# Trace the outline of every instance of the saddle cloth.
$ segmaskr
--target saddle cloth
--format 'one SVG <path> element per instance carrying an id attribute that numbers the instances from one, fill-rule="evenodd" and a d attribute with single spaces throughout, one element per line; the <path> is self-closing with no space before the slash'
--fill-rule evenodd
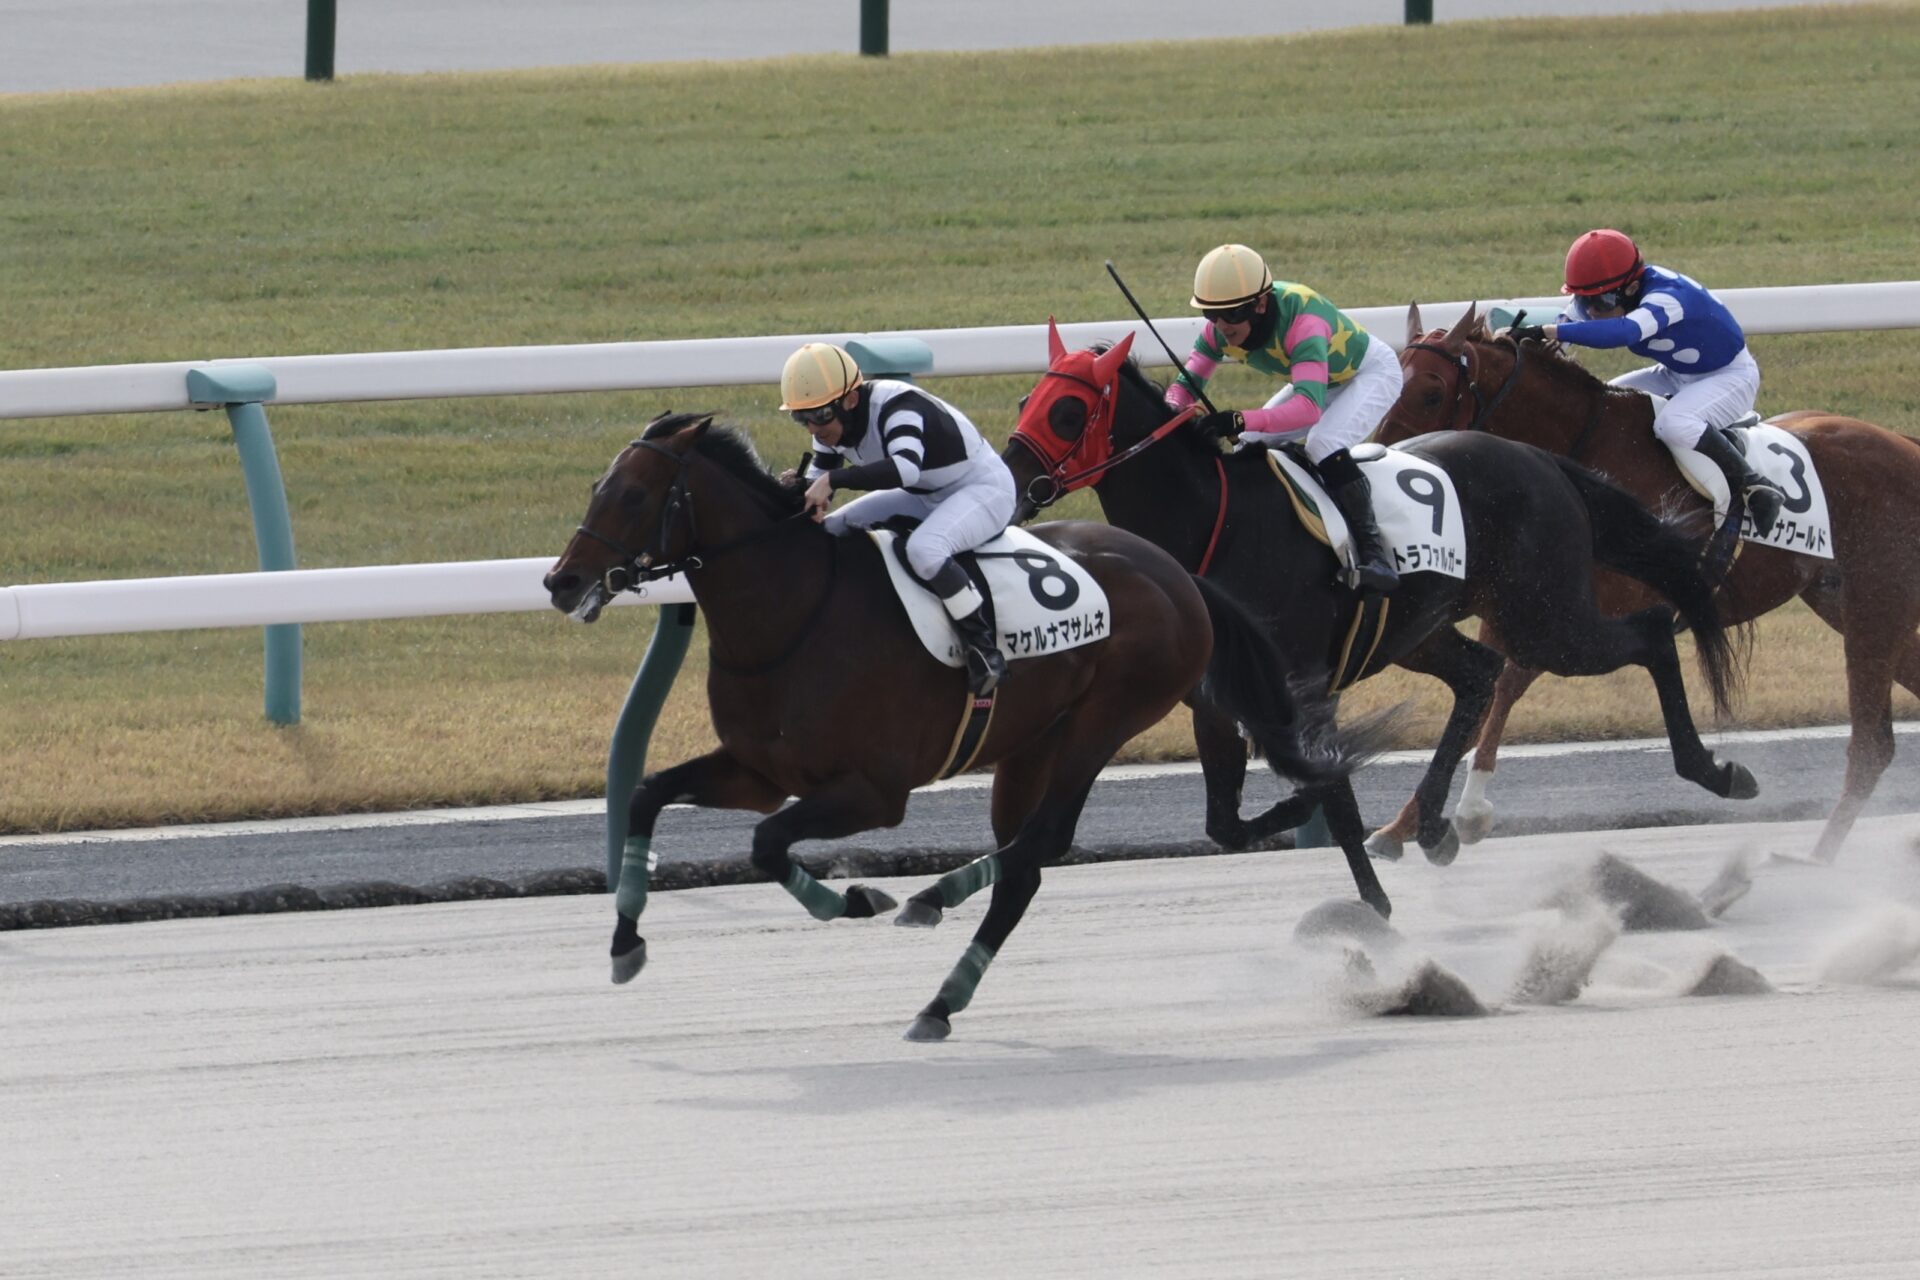
<path id="1" fill-rule="evenodd" d="M 1111 613 L 1105 592 L 1078 562 L 1017 526 L 958 558 L 989 602 L 1000 648 L 1009 660 L 1061 651 L 1103 639 L 1111 632 Z M 900 553 L 901 536 L 888 528 L 865 530 L 879 547 L 892 583 L 925 649 L 948 667 L 964 667 L 965 655 L 943 604 L 909 569 Z"/>
<path id="2" fill-rule="evenodd" d="M 1463 518 L 1452 478 L 1435 464 L 1405 452 L 1368 442 L 1350 451 L 1369 483 L 1375 516 L 1384 545 L 1398 573 L 1433 572 L 1460 579 L 1466 577 L 1467 553 Z M 1334 551 L 1344 570 L 1353 570 L 1352 544 L 1346 521 L 1315 475 L 1287 448 L 1267 450 L 1269 464 L 1284 485 L 1304 528 Z"/>
<path id="3" fill-rule="evenodd" d="M 1731 432 L 1753 469 L 1779 486 L 1785 496 L 1780 516 L 1766 538 L 1756 536 L 1750 513 L 1742 517 L 1741 539 L 1820 558 L 1833 559 L 1831 524 L 1824 489 L 1806 447 L 1797 436 L 1752 416 L 1743 424 L 1735 424 Z M 1716 527 L 1724 522 L 1730 503 L 1730 490 L 1724 474 L 1713 462 L 1693 449 L 1673 449 L 1673 455 L 1683 476 L 1695 490 L 1713 503 Z"/>

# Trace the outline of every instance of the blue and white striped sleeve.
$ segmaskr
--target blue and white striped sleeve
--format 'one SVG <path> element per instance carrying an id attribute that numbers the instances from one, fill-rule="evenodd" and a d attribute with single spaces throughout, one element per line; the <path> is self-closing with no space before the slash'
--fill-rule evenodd
<path id="1" fill-rule="evenodd" d="M 1616 348 L 1647 339 L 1671 327 L 1686 317 L 1680 298 L 1668 292 L 1654 292 L 1646 295 L 1635 309 L 1620 317 L 1606 319 L 1563 322 L 1556 326 L 1555 335 L 1561 341 L 1592 348 Z"/>

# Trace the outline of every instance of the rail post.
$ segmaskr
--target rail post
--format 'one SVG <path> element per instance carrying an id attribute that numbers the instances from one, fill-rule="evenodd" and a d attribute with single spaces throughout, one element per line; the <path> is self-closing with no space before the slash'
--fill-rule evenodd
<path id="1" fill-rule="evenodd" d="M 253 519 L 260 570 L 270 572 L 297 568 L 283 478 L 262 404 L 275 396 L 276 380 L 263 366 L 242 364 L 187 371 L 187 398 L 198 409 L 225 408 L 241 462 Z M 279 624 L 264 628 L 264 710 L 268 720 L 285 725 L 299 723 L 301 706 L 301 630 L 298 624 Z"/>
<path id="2" fill-rule="evenodd" d="M 606 840 L 609 892 L 619 894 L 628 826 L 628 807 L 644 768 L 651 735 L 667 695 L 679 671 L 692 634 L 696 612 L 695 604 L 682 603 L 660 606 L 654 633 L 615 727 L 607 763 Z"/>
<path id="3" fill-rule="evenodd" d="M 883 57 L 888 54 L 889 32 L 889 0 L 861 0 L 860 51 L 862 55 Z"/>
<path id="4" fill-rule="evenodd" d="M 305 78 L 310 81 L 331 81 L 334 77 L 335 37 L 336 27 L 336 0 L 308 0 Z"/>
<path id="5" fill-rule="evenodd" d="M 1433 22 L 1433 0 L 1405 0 L 1404 12 L 1405 16 L 1404 21 L 1406 25 L 1427 25 Z"/>

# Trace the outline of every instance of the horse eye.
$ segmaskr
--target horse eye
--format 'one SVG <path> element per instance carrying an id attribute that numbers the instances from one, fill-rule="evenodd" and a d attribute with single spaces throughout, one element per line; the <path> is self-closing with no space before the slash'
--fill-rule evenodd
<path id="1" fill-rule="evenodd" d="M 624 511 L 637 512 L 644 506 L 646 499 L 645 489 L 635 487 L 623 490 L 618 500 L 618 504 Z"/>
<path id="2" fill-rule="evenodd" d="M 1049 425 L 1056 436 L 1063 440 L 1073 440 L 1079 437 L 1087 425 L 1087 407 L 1081 400 L 1068 396 L 1056 401 L 1050 408 L 1048 414 Z"/>
<path id="3" fill-rule="evenodd" d="M 1442 397 L 1439 391 L 1435 390 L 1429 390 L 1423 398 L 1425 406 L 1431 408 L 1436 408 L 1440 406 L 1442 402 Z"/>

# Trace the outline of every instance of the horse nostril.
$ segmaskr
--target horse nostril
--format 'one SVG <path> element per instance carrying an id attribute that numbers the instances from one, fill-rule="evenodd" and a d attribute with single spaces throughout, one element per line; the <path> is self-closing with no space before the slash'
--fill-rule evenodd
<path id="1" fill-rule="evenodd" d="M 578 583 L 578 575 L 571 572 L 554 571 L 549 573 L 543 580 L 544 585 L 551 595 L 574 588 Z"/>

